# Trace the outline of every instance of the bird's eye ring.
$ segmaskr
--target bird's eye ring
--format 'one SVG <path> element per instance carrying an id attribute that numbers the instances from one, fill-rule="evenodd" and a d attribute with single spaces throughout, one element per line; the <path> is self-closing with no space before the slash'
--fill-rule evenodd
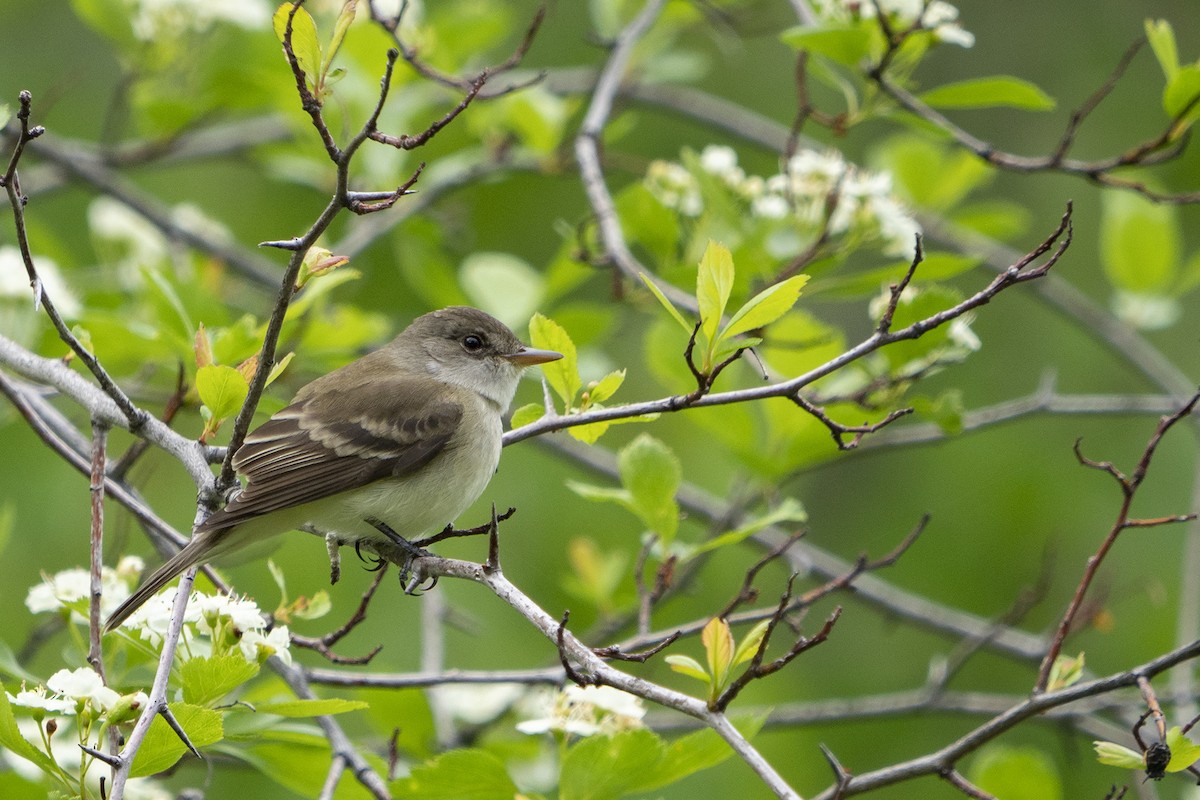
<path id="1" fill-rule="evenodd" d="M 469 351 L 476 351 L 482 348 L 484 344 L 482 337 L 472 334 L 464 337 L 462 341 L 464 347 Z"/>

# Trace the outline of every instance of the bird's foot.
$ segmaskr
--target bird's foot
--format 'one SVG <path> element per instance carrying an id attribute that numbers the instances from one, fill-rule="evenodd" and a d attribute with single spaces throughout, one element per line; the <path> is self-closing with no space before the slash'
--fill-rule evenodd
<path id="1" fill-rule="evenodd" d="M 412 569 L 413 562 L 424 557 L 432 557 L 433 554 L 401 536 L 385 523 L 375 518 L 366 518 L 366 522 L 380 532 L 403 556 L 399 561 L 400 571 L 400 581 L 406 594 L 415 595 L 433 588 L 437 583 L 437 576 L 433 577 L 426 586 L 423 576 Z M 371 571 L 379 570 L 390 560 L 379 554 L 374 560 L 376 565 Z M 356 551 L 361 559 L 365 560 L 359 549 L 360 542 L 356 542 Z"/>

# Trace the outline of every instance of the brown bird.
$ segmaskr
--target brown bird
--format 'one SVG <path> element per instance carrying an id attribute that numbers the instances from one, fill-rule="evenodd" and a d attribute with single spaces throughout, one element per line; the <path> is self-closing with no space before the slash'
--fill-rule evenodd
<path id="1" fill-rule="evenodd" d="M 107 620 L 106 629 L 114 628 L 182 571 L 273 536 L 306 525 L 335 534 L 345 542 L 383 541 L 387 538 L 366 520 L 377 519 L 407 539 L 445 527 L 480 496 L 497 467 L 502 444 L 502 418 L 514 397 L 521 372 L 527 367 L 559 359 L 560 353 L 526 347 L 505 325 L 484 312 L 468 307 L 451 307 L 418 317 L 388 345 L 304 386 L 289 404 L 248 435 L 232 460 L 233 466 L 246 480 L 245 489 L 195 528 L 191 541 L 149 577 Z"/>

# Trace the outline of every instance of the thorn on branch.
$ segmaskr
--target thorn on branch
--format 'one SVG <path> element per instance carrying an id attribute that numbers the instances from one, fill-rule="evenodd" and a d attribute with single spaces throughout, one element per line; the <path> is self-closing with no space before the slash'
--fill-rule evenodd
<path id="1" fill-rule="evenodd" d="M 595 685 L 595 681 L 586 677 L 577 671 L 572 664 L 567 652 L 565 640 L 566 628 L 570 614 L 569 610 L 565 610 L 558 625 L 556 637 L 556 642 L 560 663 L 567 678 L 574 683 L 582 687 L 586 687 L 590 685 Z"/>

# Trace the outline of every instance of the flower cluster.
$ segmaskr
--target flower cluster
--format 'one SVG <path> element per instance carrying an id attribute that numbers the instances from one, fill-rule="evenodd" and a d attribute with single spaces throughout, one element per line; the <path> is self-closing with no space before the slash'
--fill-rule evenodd
<path id="1" fill-rule="evenodd" d="M 589 736 L 597 734 L 611 734 L 643 726 L 645 708 L 640 698 L 617 689 L 604 686 L 581 687 L 571 685 L 552 695 L 539 695 L 536 704 L 540 707 L 533 710 L 535 717 L 518 723 L 517 730 L 523 733 L 535 735 L 555 731 L 578 736 Z"/>
<path id="2" fill-rule="evenodd" d="M 85 622 L 77 604 L 89 598 L 91 574 L 83 568 L 73 568 L 50 575 L 43 575 L 43 580 L 28 591 L 25 604 L 31 613 L 59 612 L 71 609 L 74 622 Z M 101 573 L 101 616 L 107 616 L 131 594 L 131 589 L 144 569 L 144 560 L 135 556 L 128 556 L 121 559 L 116 568 L 103 567 Z"/>
<path id="3" fill-rule="evenodd" d="M 932 32 L 938 41 L 963 47 L 972 47 L 976 41 L 974 35 L 962 28 L 958 21 L 959 9 L 943 0 L 854 0 L 814 0 L 814 10 L 822 19 L 840 22 L 875 18 L 880 9 L 896 26 L 915 27 Z"/>
<path id="4" fill-rule="evenodd" d="M 192 594 L 185 613 L 180 639 L 182 658 L 239 651 L 247 661 L 261 663 L 274 654 L 290 666 L 292 662 L 290 650 L 290 635 L 287 625 L 278 625 L 268 630 L 267 617 L 251 599 L 207 594 L 197 591 Z M 153 597 L 130 615 L 120 626 L 156 646 L 160 645 L 169 629 L 176 592 L 169 588 Z"/>
<path id="5" fill-rule="evenodd" d="M 749 210 L 752 218 L 762 222 L 785 221 L 812 235 L 824 228 L 830 235 L 852 235 L 867 240 L 879 240 L 887 254 L 911 258 L 920 227 L 893 194 L 890 173 L 873 173 L 846 162 L 839 151 L 801 150 L 791 158 L 780 173 L 767 177 L 749 175 L 738 165 L 736 152 L 727 146 L 708 145 L 695 160 L 696 168 L 706 179 L 713 179 Z M 683 164 L 655 160 L 648 169 L 645 184 L 659 202 L 687 217 L 699 218 L 705 211 L 702 179 Z"/>
<path id="6" fill-rule="evenodd" d="M 271 8 L 262 0 L 212 0 L 199 4 L 191 0 L 125 0 L 134 34 L 140 41 L 153 42 L 168 38 L 174 38 L 190 32 L 204 32 L 216 22 L 226 22 L 248 29 L 265 29 L 271 20 Z"/>

